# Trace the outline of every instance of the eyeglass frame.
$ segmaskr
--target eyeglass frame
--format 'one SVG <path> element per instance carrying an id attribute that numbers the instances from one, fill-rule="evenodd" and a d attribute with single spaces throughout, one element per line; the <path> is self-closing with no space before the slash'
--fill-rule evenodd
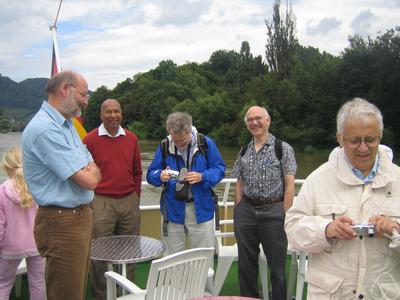
<path id="1" fill-rule="evenodd" d="M 267 116 L 262 116 L 258 115 L 260 116 L 256 116 L 253 118 L 246 118 L 245 120 L 246 124 L 250 124 L 254 122 L 255 120 L 257 123 L 262 121 L 265 117 L 266 120 Z"/>
<path id="2" fill-rule="evenodd" d="M 355 149 L 359 148 L 362 142 L 364 142 L 366 146 L 370 148 L 375 147 L 379 144 L 382 137 L 380 136 L 376 136 L 358 137 L 346 138 L 343 136 L 342 135 L 342 140 L 347 143 L 347 144 L 351 149 Z M 370 139 L 370 141 L 367 140 Z"/>
<path id="3" fill-rule="evenodd" d="M 87 92 L 82 91 L 82 90 L 73 84 L 70 84 L 70 86 L 76 89 L 85 99 L 89 99 L 90 98 L 90 94 Z"/>

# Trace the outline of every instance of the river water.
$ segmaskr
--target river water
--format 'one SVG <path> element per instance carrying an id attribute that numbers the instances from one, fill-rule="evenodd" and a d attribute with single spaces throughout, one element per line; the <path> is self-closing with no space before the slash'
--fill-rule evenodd
<path id="1" fill-rule="evenodd" d="M 295 150 L 298 167 L 296 178 L 303 179 L 321 164 L 327 160 L 329 152 L 323 151 L 316 153 L 306 153 Z M 145 178 L 147 169 L 153 158 L 156 149 L 159 143 L 158 141 L 141 140 L 139 142 L 141 150 L 143 174 L 142 180 L 146 180 Z M 0 133 L 0 158 L 3 154 L 9 147 L 20 145 L 21 139 L 21 133 Z M 218 147 L 227 166 L 226 176 L 228 178 L 240 147 Z M 159 200 L 159 195 L 160 189 L 152 187 L 144 187 L 142 195 L 141 204 L 147 205 L 152 204 L 158 204 Z M 0 172 L 0 182 L 2 182 L 6 179 L 6 175 L 2 172 Z"/>
<path id="2" fill-rule="evenodd" d="M 303 179 L 311 173 L 311 171 L 327 160 L 329 152 L 325 151 L 314 153 L 307 153 L 299 151 L 296 151 L 296 158 L 298 165 L 298 169 L 296 177 Z M 145 180 L 145 174 L 149 165 L 150 164 L 159 141 L 140 140 L 139 142 L 141 150 L 143 173 L 144 173 L 143 180 Z M 21 133 L 0 133 L 0 158 L 9 147 L 20 145 L 21 139 Z M 227 176 L 228 178 L 240 147 L 222 147 L 218 147 L 227 166 Z M 0 174 L 0 182 L 4 181 L 4 174 Z"/>

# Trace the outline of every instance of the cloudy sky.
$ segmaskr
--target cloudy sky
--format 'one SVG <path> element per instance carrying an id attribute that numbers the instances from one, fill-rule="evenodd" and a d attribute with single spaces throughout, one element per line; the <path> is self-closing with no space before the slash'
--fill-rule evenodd
<path id="1" fill-rule="evenodd" d="M 215 50 L 223 49 L 240 51 L 241 41 L 249 41 L 253 55 L 261 55 L 265 58 L 266 29 L 265 20 L 272 18 L 272 0 L 63 0 L 58 21 L 58 38 L 62 68 L 80 72 L 87 78 L 91 91 L 102 85 L 112 88 L 119 82 L 140 72 L 155 68 L 161 60 L 170 59 L 179 64 L 190 61 L 205 62 Z M 348 44 L 347 36 L 357 34 L 375 37 L 378 31 L 384 32 L 399 25 L 400 7 L 400 0 L 293 0 L 293 9 L 297 22 L 296 34 L 301 44 L 315 47 L 338 56 Z M 37 77 L 49 77 L 50 70 L 52 41 L 49 26 L 54 23 L 60 0 L 0 0 L 0 73 L 16 81 Z M 286 1 L 282 0 L 282 10 Z"/>

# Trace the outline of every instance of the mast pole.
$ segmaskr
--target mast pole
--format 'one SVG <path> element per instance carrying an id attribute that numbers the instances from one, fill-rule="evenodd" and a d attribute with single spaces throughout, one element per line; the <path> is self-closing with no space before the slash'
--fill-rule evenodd
<path id="1" fill-rule="evenodd" d="M 53 43 L 53 53 L 54 57 L 53 59 L 52 74 L 50 75 L 54 75 L 54 71 L 57 73 L 61 71 L 61 67 L 59 51 L 57 35 L 57 23 L 61 7 L 62 1 L 64 0 L 60 0 L 60 2 L 54 24 L 49 27 L 52 35 Z M 56 70 L 54 70 L 55 66 Z"/>

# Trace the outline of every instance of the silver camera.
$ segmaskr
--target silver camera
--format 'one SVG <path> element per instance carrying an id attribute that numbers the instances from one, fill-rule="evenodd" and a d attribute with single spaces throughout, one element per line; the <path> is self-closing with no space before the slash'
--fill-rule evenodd
<path id="1" fill-rule="evenodd" d="M 170 175 L 171 179 L 177 179 L 179 176 L 179 172 L 174 170 L 169 169 L 165 171 L 167 172 L 166 173 Z"/>
<path id="2" fill-rule="evenodd" d="M 351 225 L 350 228 L 351 228 L 360 236 L 365 236 L 374 237 L 375 233 L 375 227 L 374 225 L 366 224 L 358 224 L 356 225 Z"/>

